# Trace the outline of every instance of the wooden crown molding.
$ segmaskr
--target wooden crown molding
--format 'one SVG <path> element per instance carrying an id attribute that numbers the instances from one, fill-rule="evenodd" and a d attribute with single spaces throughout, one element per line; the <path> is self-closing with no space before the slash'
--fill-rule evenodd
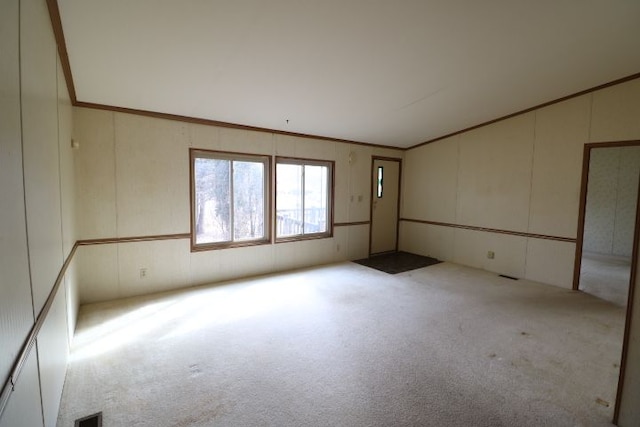
<path id="1" fill-rule="evenodd" d="M 410 150 L 421 147 L 428 144 L 442 140 L 479 128 L 517 116 L 574 98 L 603 89 L 640 78 L 640 73 L 637 73 L 618 79 L 578 92 L 559 98 L 546 102 L 494 119 L 457 131 L 411 146 L 404 150 Z"/>
<path id="2" fill-rule="evenodd" d="M 193 117 L 143 110 L 79 101 L 77 97 L 71 69 L 57 0 L 46 0 L 62 67 L 70 98 L 73 106 L 113 111 L 191 123 L 245 130 L 264 132 L 281 135 L 344 143 L 404 151 L 413 149 L 463 133 L 520 115 L 541 108 L 558 103 L 602 89 L 640 78 L 640 72 L 572 94 L 559 98 L 463 129 L 408 147 L 400 147 L 363 142 L 310 134 L 285 131 Z"/>
<path id="3" fill-rule="evenodd" d="M 77 98 L 70 65 L 64 34 L 62 27 L 61 19 L 57 0 L 46 0 L 47 5 L 53 30 L 58 52 L 70 99 L 74 106 L 77 102 Z"/>

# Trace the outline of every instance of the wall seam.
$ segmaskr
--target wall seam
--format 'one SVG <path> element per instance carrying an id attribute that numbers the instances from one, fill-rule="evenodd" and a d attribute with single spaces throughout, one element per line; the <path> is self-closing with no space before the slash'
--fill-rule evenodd
<path id="1" fill-rule="evenodd" d="M 615 190 L 615 202 L 613 218 L 613 226 L 611 238 L 611 242 L 610 253 L 615 256 L 615 241 L 617 224 L 619 219 L 618 216 L 618 210 L 620 201 L 619 198 L 619 193 L 621 172 L 622 162 L 621 163 L 622 154 L 622 150 L 620 147 L 617 151 L 617 172 Z"/>
<path id="2" fill-rule="evenodd" d="M 191 225 L 193 212 L 191 188 L 191 173 L 192 175 L 191 166 L 191 149 L 194 148 L 193 140 L 194 124 L 188 124 L 187 128 L 188 150 L 188 159 L 189 163 L 188 174 L 188 185 L 187 189 L 189 196 L 189 237 L 190 241 L 189 244 L 191 248 L 191 236 L 192 230 Z M 190 248 L 188 258 L 189 262 L 188 269 L 188 280 L 189 286 L 194 286 L 193 269 L 193 258 L 192 253 Z"/>
<path id="3" fill-rule="evenodd" d="M 117 138 L 116 119 L 116 112 L 112 112 L 112 127 L 113 131 L 112 135 L 113 153 L 114 188 L 115 220 L 116 236 L 120 236 L 119 229 L 118 189 L 117 168 L 117 155 L 116 142 Z M 121 281 L 120 274 L 120 264 L 119 251 L 120 245 L 116 243 L 116 265 L 117 277 L 117 295 L 120 296 Z"/>
<path id="4" fill-rule="evenodd" d="M 38 377 L 39 391 L 40 405 L 40 409 L 42 424 L 44 427 L 46 423 L 44 412 L 43 392 L 42 389 L 42 379 L 40 365 L 40 355 L 39 342 L 36 336 L 35 343 L 36 369 Z M 28 360 L 28 355 L 27 358 Z"/>
<path id="5" fill-rule="evenodd" d="M 67 255 L 65 252 L 65 243 L 63 203 L 62 165 L 61 156 L 60 120 L 60 101 L 59 81 L 57 48 L 56 50 L 55 60 L 56 66 L 56 107 L 57 129 L 58 176 L 60 215 L 61 220 L 60 224 L 61 244 L 62 261 L 63 265 Z M 68 332 L 69 330 L 69 322 L 68 315 L 69 311 L 68 302 L 68 291 L 65 277 L 63 280 L 65 295 L 65 314 L 66 334 L 68 347 L 71 345 L 71 340 Z"/>
<path id="6" fill-rule="evenodd" d="M 21 18 L 22 14 L 22 2 L 19 1 L 18 40 L 18 48 L 19 88 L 20 134 L 21 159 L 22 167 L 23 204 L 24 212 L 25 235 L 27 254 L 27 260 L 32 307 L 32 321 L 35 322 L 35 304 L 33 290 L 31 267 L 31 259 L 29 247 L 29 232 L 27 222 L 26 182 L 25 175 L 24 146 L 24 129 L 23 110 L 22 106 L 23 102 L 22 83 L 22 45 L 21 41 L 22 29 L 22 22 Z"/>
<path id="7" fill-rule="evenodd" d="M 593 119 L 593 110 L 594 98 L 594 94 L 593 91 L 590 95 L 589 116 L 589 121 L 588 138 L 588 142 L 592 142 L 593 141 L 592 137 Z"/>
<path id="8" fill-rule="evenodd" d="M 19 11 L 18 16 L 18 57 L 19 79 L 20 126 L 21 132 L 20 136 L 23 189 L 24 217 L 27 258 L 29 281 L 32 309 L 32 320 L 35 325 L 36 321 L 35 302 L 33 288 L 33 284 L 31 258 L 29 239 L 29 231 L 27 215 L 26 187 L 25 170 L 24 139 L 23 93 L 22 88 L 22 22 L 22 1 L 18 1 L 18 7 Z M 40 416 L 43 427 L 45 423 L 43 399 L 42 394 L 42 383 L 40 371 L 39 352 L 37 338 L 36 339 L 35 345 L 36 349 L 36 368 L 38 380 L 38 395 L 40 403 Z M 12 383 L 14 386 L 18 378 L 11 378 Z"/>
<path id="9" fill-rule="evenodd" d="M 535 153 L 537 138 L 537 118 L 539 110 L 535 110 L 533 113 L 533 130 L 532 134 L 533 138 L 532 142 L 531 159 L 530 181 L 529 186 L 529 193 L 527 223 L 527 232 L 531 234 L 531 216 L 533 193 L 534 170 L 535 166 Z M 524 269 L 523 273 L 525 278 L 527 277 L 528 265 L 528 254 L 530 238 L 526 238 L 525 250 L 524 259 Z"/>
<path id="10" fill-rule="evenodd" d="M 455 194 L 454 217 L 456 223 L 460 223 L 459 214 L 459 205 L 460 183 L 460 175 L 461 153 L 461 146 L 464 133 L 457 136 L 456 141 L 457 146 L 456 149 L 457 154 L 456 157 L 456 179 Z M 452 231 L 453 236 L 452 237 L 451 251 L 450 258 L 451 256 L 451 261 L 455 261 L 457 258 L 458 234 L 459 233 L 455 230 Z"/>

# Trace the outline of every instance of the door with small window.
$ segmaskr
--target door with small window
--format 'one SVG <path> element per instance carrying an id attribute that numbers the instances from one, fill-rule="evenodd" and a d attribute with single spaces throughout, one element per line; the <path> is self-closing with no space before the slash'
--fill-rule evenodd
<path id="1" fill-rule="evenodd" d="M 370 254 L 377 254 L 391 252 L 397 251 L 398 219 L 400 175 L 400 159 L 380 158 L 373 157 L 372 177 L 373 183 L 372 187 L 373 193 L 371 199 L 371 220 L 370 243 Z"/>

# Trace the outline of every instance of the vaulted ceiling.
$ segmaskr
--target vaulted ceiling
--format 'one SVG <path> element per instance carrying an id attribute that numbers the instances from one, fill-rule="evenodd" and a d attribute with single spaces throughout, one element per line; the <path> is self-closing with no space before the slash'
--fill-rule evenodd
<path id="1" fill-rule="evenodd" d="M 69 62 L 78 101 L 193 117 L 285 131 L 406 148 L 441 136 L 640 72 L 640 0 L 549 0 L 529 1 L 497 0 L 269 0 L 58 0 Z"/>

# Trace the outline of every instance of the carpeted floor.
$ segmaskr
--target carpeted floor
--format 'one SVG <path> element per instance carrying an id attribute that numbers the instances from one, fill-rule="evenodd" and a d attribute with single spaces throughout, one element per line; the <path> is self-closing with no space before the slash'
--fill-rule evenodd
<path id="1" fill-rule="evenodd" d="M 586 252 L 582 254 L 582 262 L 579 288 L 580 290 L 623 307 L 626 307 L 628 297 L 631 266 L 631 262 L 630 258 L 609 256 Z"/>
<path id="2" fill-rule="evenodd" d="M 354 261 L 356 263 L 385 272 L 389 274 L 396 274 L 441 263 L 437 259 L 400 251 L 397 252 L 372 256 L 371 257 Z"/>
<path id="3" fill-rule="evenodd" d="M 574 426 L 608 426 L 612 416 L 624 318 L 624 309 L 586 294 L 521 280 L 516 282 L 482 271 L 445 262 L 393 276 L 351 262 L 154 296 L 82 306 L 61 403 L 58 426 L 70 427 L 76 419 L 102 410 L 105 426 Z"/>

